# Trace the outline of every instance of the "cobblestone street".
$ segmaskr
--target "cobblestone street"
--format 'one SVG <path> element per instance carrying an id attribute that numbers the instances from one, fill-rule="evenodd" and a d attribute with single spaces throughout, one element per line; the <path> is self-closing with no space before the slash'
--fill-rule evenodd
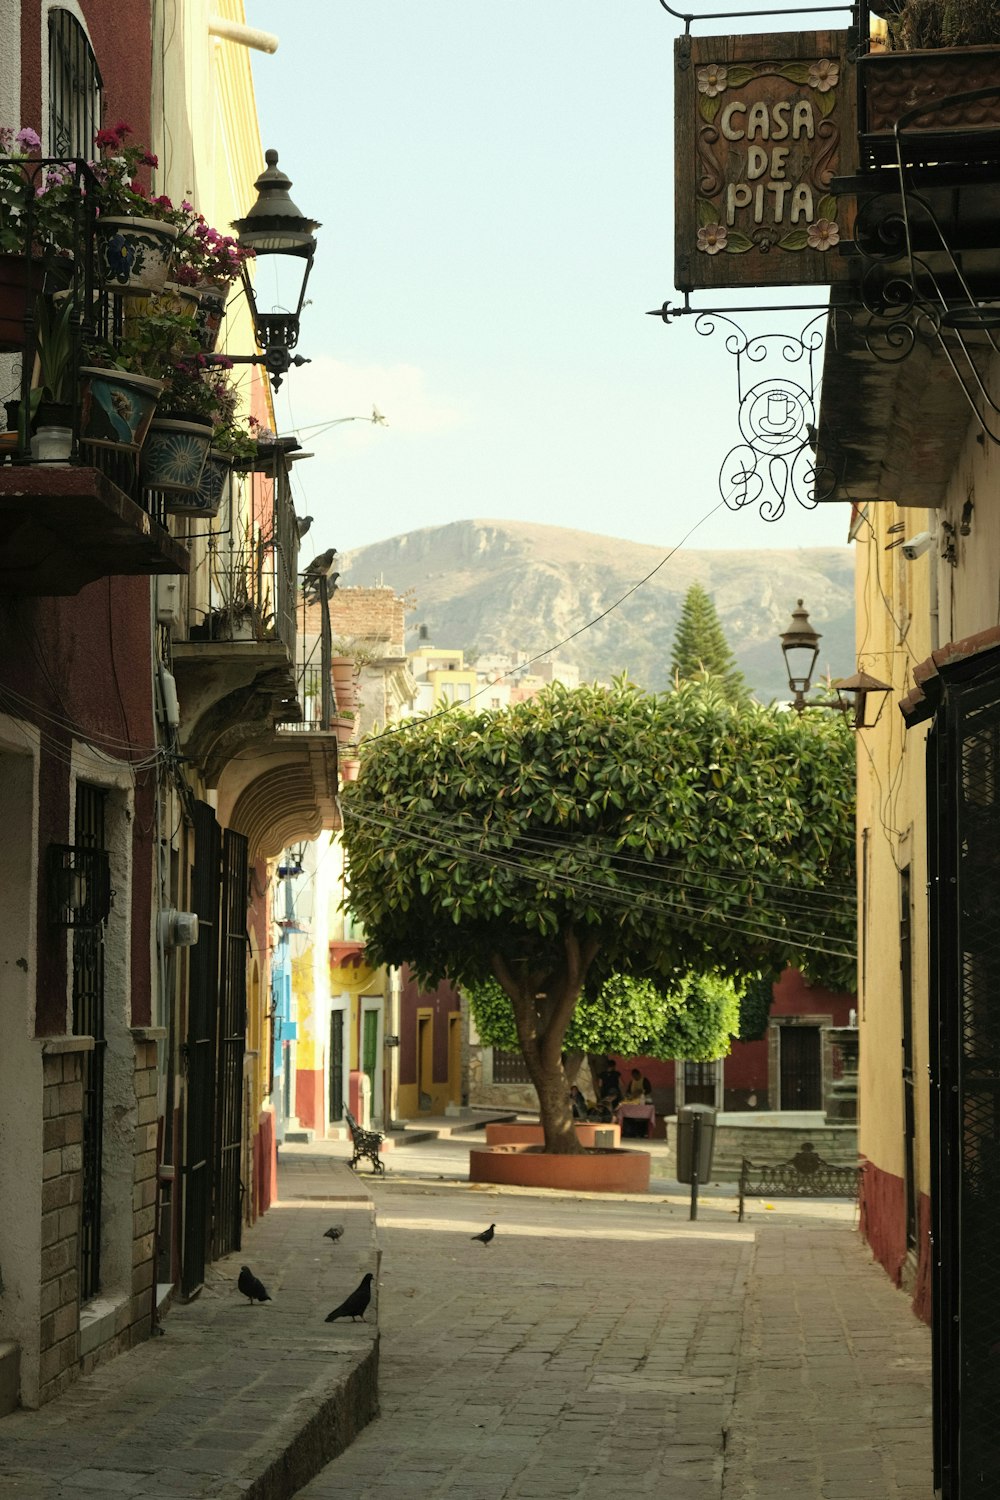
<path id="1" fill-rule="evenodd" d="M 383 1264 L 381 1299 L 381 1417 L 300 1493 L 308 1500 L 383 1500 L 403 1494 L 426 1500 L 511 1500 L 515 1497 L 645 1495 L 681 1500 L 766 1500 L 779 1495 L 804 1500 L 930 1500 L 929 1337 L 858 1241 L 848 1205 L 810 1205 L 812 1213 L 771 1215 L 741 1226 L 725 1200 L 707 1206 L 695 1224 L 678 1203 L 490 1195 L 386 1183 L 375 1188 Z M 496 1240 L 486 1249 L 468 1237 L 496 1220 Z"/>

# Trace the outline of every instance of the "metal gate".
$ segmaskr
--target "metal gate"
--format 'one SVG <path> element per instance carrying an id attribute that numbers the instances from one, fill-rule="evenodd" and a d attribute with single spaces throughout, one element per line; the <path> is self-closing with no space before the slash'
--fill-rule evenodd
<path id="1" fill-rule="evenodd" d="M 341 1010 L 332 1010 L 330 1014 L 330 1038 L 328 1071 L 329 1077 L 329 1123 L 337 1123 L 343 1119 L 344 1111 L 343 1078 L 344 1056 L 344 1027 L 345 1013 Z"/>
<path id="2" fill-rule="evenodd" d="M 246 1025 L 248 842 L 245 837 L 226 829 L 223 835 L 222 856 L 218 1048 L 217 1057 L 215 1135 L 215 1185 L 212 1245 L 214 1258 L 241 1248 L 241 1165 L 243 1138 L 243 1071 Z"/>
<path id="3" fill-rule="evenodd" d="M 212 1190 L 212 1141 L 215 1095 L 215 1069 L 219 953 L 219 912 L 221 857 L 221 832 L 211 806 L 198 802 L 194 809 L 195 851 L 192 879 L 192 903 L 199 920 L 198 941 L 190 951 L 188 1019 L 185 1053 L 187 1087 L 183 1176 L 183 1228 L 181 1287 L 183 1295 L 192 1296 L 204 1282 Z"/>
<path id="4" fill-rule="evenodd" d="M 949 680 L 928 743 L 928 817 L 930 886 L 932 1235 L 934 1438 L 935 1486 L 946 1500 L 1000 1495 L 1000 1172 L 1000 845 L 1000 666 L 972 662 L 965 663 L 966 680 Z"/>

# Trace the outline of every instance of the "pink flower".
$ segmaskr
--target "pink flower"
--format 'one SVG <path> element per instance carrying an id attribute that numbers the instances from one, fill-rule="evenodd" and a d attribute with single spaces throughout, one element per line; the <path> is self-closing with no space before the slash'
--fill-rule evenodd
<path id="1" fill-rule="evenodd" d="M 155 154 L 148 152 L 144 152 L 139 159 L 139 164 L 147 167 L 154 168 L 158 168 L 158 158 Z"/>
<path id="2" fill-rule="evenodd" d="M 705 226 L 698 229 L 697 244 L 698 250 L 711 255 L 717 254 L 725 248 L 728 236 L 726 225 L 719 223 Z"/>
<path id="3" fill-rule="evenodd" d="M 827 219 L 819 219 L 808 227 L 807 240 L 809 247 L 823 252 L 838 244 L 840 240 L 839 227 L 836 221 L 831 221 Z"/>
<path id="4" fill-rule="evenodd" d="M 29 127 L 24 127 L 16 134 L 15 139 L 16 143 L 26 152 L 41 149 L 41 142 L 40 138 L 34 130 Z"/>

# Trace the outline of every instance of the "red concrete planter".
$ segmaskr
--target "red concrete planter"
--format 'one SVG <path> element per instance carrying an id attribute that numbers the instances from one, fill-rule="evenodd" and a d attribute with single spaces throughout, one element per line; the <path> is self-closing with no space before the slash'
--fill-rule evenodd
<path id="1" fill-rule="evenodd" d="M 645 1152 L 621 1150 L 594 1150 L 582 1155 L 556 1155 L 546 1153 L 531 1145 L 502 1145 L 470 1149 L 469 1181 L 502 1185 L 553 1188 L 572 1191 L 623 1192 L 648 1192 L 650 1173 L 650 1155 Z"/>
<path id="2" fill-rule="evenodd" d="M 485 1131 L 487 1146 L 518 1145 L 543 1145 L 544 1133 L 541 1125 L 510 1123 L 486 1124 Z M 613 1145 L 616 1149 L 620 1144 L 620 1127 L 616 1124 L 586 1123 L 580 1122 L 575 1125 L 578 1140 L 585 1148 L 595 1148 L 598 1144 L 595 1135 L 596 1131 L 613 1132 Z"/>

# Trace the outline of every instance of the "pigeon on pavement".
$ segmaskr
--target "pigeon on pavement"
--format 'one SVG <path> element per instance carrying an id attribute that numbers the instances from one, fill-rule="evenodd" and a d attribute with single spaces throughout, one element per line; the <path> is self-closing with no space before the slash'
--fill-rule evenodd
<path id="1" fill-rule="evenodd" d="M 238 1289 L 243 1295 L 247 1296 L 251 1304 L 255 1301 L 262 1302 L 272 1300 L 262 1283 L 253 1273 L 249 1267 L 244 1265 L 241 1268 L 237 1283 Z"/>
<path id="2" fill-rule="evenodd" d="M 482 1242 L 485 1245 L 489 1245 L 493 1239 L 495 1234 L 495 1224 L 491 1224 L 487 1229 L 480 1233 L 471 1237 L 473 1240 Z"/>
<path id="3" fill-rule="evenodd" d="M 335 1242 L 341 1238 L 344 1232 L 344 1226 L 338 1225 L 329 1227 L 323 1235 Z"/>
<path id="4" fill-rule="evenodd" d="M 371 1300 L 371 1285 L 373 1278 L 373 1273 L 366 1273 L 357 1289 L 346 1298 L 343 1303 L 328 1314 L 325 1321 L 331 1322 L 343 1317 L 349 1316 L 355 1321 L 359 1316 L 364 1320 L 364 1314 Z"/>

